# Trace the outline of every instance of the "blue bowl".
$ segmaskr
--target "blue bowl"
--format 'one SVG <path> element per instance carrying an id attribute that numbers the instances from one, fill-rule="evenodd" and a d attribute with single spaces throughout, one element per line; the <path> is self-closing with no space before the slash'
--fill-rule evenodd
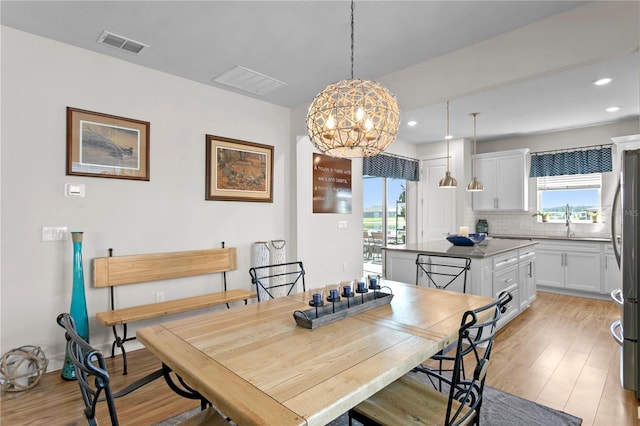
<path id="1" fill-rule="evenodd" d="M 468 235 L 468 237 L 457 235 L 448 235 L 447 240 L 454 245 L 459 246 L 472 246 L 481 243 L 485 238 L 485 234 L 479 234 L 473 233 Z"/>

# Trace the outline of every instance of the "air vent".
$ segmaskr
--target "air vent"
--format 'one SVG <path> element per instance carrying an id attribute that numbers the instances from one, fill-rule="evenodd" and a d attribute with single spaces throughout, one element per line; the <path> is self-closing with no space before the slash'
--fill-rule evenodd
<path id="1" fill-rule="evenodd" d="M 133 40 L 107 31 L 103 31 L 103 32 L 97 41 L 102 44 L 104 44 L 138 55 L 140 55 L 150 46 L 143 43 L 138 42 Z"/>
<path id="2" fill-rule="evenodd" d="M 288 85 L 286 83 L 260 73 L 241 66 L 236 67 L 214 78 L 213 82 L 223 84 L 261 96 Z"/>

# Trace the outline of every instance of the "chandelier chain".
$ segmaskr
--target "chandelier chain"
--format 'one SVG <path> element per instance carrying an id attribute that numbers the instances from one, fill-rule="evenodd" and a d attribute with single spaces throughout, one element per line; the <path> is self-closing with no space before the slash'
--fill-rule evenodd
<path id="1" fill-rule="evenodd" d="M 449 160 L 450 156 L 449 149 L 450 127 L 449 118 L 450 114 L 449 105 L 449 101 L 447 101 L 446 108 L 447 117 L 446 118 L 446 133 L 445 138 L 447 143 L 446 144 L 447 169 L 447 172 L 449 172 Z"/>
<path id="2" fill-rule="evenodd" d="M 469 114 L 473 116 L 474 128 L 474 156 L 476 155 L 477 143 L 477 127 L 476 122 L 477 116 L 479 113 L 477 112 L 476 112 Z M 475 159 L 473 161 L 473 177 L 475 178 L 477 175 L 477 165 Z"/>
<path id="3" fill-rule="evenodd" d="M 351 29 L 351 58 L 350 56 L 351 64 L 351 78 L 353 81 L 354 77 L 354 14 L 355 4 L 353 0 L 351 2 L 351 19 L 350 23 Z"/>

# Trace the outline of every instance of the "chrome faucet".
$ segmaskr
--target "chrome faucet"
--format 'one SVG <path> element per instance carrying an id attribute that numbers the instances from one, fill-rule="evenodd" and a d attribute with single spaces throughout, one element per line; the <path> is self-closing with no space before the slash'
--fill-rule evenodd
<path id="1" fill-rule="evenodd" d="M 571 238 L 571 224 L 570 213 L 571 213 L 569 204 L 566 204 L 565 211 L 565 225 L 567 229 L 567 238 Z"/>

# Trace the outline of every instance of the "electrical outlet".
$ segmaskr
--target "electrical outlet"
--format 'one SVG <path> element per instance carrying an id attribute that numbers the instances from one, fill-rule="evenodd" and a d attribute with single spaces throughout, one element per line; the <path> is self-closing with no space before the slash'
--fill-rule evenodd
<path id="1" fill-rule="evenodd" d="M 155 302 L 157 303 L 162 302 L 165 300 L 165 296 L 164 292 L 156 292 L 155 295 Z"/>

